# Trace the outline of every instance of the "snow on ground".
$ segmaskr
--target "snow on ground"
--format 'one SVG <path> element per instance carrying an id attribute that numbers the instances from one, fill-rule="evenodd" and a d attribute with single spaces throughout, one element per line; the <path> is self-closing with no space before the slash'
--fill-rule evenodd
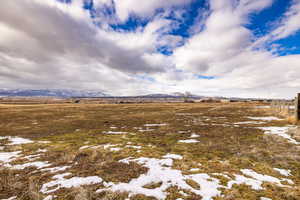
<path id="1" fill-rule="evenodd" d="M 142 149 L 142 147 L 140 146 L 131 145 L 127 145 L 124 147 L 137 149 Z"/>
<path id="2" fill-rule="evenodd" d="M 11 166 L 15 169 L 19 169 L 18 170 L 24 169 L 28 167 L 37 167 L 35 168 L 40 169 L 45 167 L 49 167 L 51 164 L 48 162 L 37 161 L 35 162 L 29 162 L 24 164 L 16 165 Z"/>
<path id="3" fill-rule="evenodd" d="M 106 131 L 108 132 L 104 132 L 102 133 L 107 134 L 116 135 L 127 134 L 127 132 L 115 131 Z"/>
<path id="4" fill-rule="evenodd" d="M 38 141 L 38 143 L 44 144 L 48 144 L 52 142 L 48 141 Z"/>
<path id="5" fill-rule="evenodd" d="M 165 199 L 168 194 L 167 190 L 169 187 L 176 186 L 179 188 L 179 192 L 183 190 L 188 190 L 195 194 L 202 196 L 204 200 L 212 200 L 213 198 L 221 195 L 221 189 L 231 189 L 234 184 L 244 184 L 248 185 L 255 190 L 263 190 L 262 184 L 266 182 L 275 184 L 280 187 L 288 187 L 288 185 L 284 185 L 280 182 L 286 181 L 290 184 L 293 184 L 291 180 L 287 179 L 280 179 L 267 175 L 260 174 L 250 169 L 242 169 L 241 171 L 243 175 L 234 174 L 234 179 L 230 178 L 227 174 L 217 173 L 212 175 L 221 175 L 230 180 L 227 185 L 228 186 L 221 185 L 219 179 L 212 177 L 208 174 L 204 173 L 185 175 L 179 170 L 172 168 L 174 156 L 170 156 L 172 154 L 167 154 L 168 156 L 164 156 L 164 159 L 148 158 L 143 157 L 137 159 L 129 158 L 118 161 L 124 163 L 135 162 L 149 169 L 147 173 L 141 175 L 137 178 L 133 179 L 128 183 L 104 183 L 105 189 L 100 189 L 96 192 L 108 191 L 106 190 L 114 191 L 127 192 L 131 195 L 142 194 L 147 196 L 151 196 L 161 200 Z M 199 184 L 199 189 L 192 188 L 189 184 L 186 183 L 187 180 L 192 180 Z M 153 184 L 160 183 L 162 184 L 155 188 L 150 189 L 143 186 Z M 199 170 L 195 168 L 191 171 Z"/>
<path id="6" fill-rule="evenodd" d="M 44 153 L 48 151 L 47 149 L 39 149 L 35 152 L 42 153 Z"/>
<path id="7" fill-rule="evenodd" d="M 36 160 L 36 159 L 40 158 L 41 154 L 36 154 L 34 155 L 30 155 L 23 157 L 26 159 L 30 161 Z"/>
<path id="8" fill-rule="evenodd" d="M 182 143 L 197 143 L 200 141 L 193 139 L 188 139 L 186 140 L 180 140 L 177 142 Z"/>
<path id="9" fill-rule="evenodd" d="M 31 140 L 19 137 L 15 137 L 7 136 L 5 137 L 0 137 L 0 141 L 1 140 L 7 139 L 10 143 L 6 145 L 18 145 L 32 143 L 34 142 Z"/>
<path id="10" fill-rule="evenodd" d="M 282 187 L 286 186 L 281 183 L 282 181 L 286 181 L 290 184 L 294 184 L 293 183 L 291 180 L 287 179 L 278 179 L 278 178 L 266 175 L 260 174 L 256 172 L 251 169 L 242 169 L 241 172 L 248 177 L 246 177 L 242 175 L 234 175 L 236 179 L 228 182 L 228 187 L 230 188 L 235 184 L 244 184 L 249 185 L 252 189 L 256 190 L 260 190 L 264 189 L 262 186 L 263 182 L 267 182 L 275 184 L 278 186 Z"/>
<path id="11" fill-rule="evenodd" d="M 288 134 L 287 133 L 290 127 L 260 127 L 258 128 L 262 130 L 266 133 L 264 134 L 277 135 L 286 139 L 291 143 L 299 145 L 300 143 L 300 142 L 299 142 L 294 139 Z"/>
<path id="12" fill-rule="evenodd" d="M 273 168 L 273 169 L 281 174 L 281 175 L 286 176 L 291 176 L 292 174 L 291 175 L 291 170 L 281 169 L 277 168 Z"/>
<path id="13" fill-rule="evenodd" d="M 95 149 L 102 147 L 107 150 L 114 151 L 119 151 L 123 149 L 115 146 L 119 146 L 116 144 L 106 144 L 104 145 L 92 146 L 86 145 L 79 148 L 79 150 L 90 149 L 88 148 Z"/>
<path id="14" fill-rule="evenodd" d="M 17 196 L 13 196 L 7 199 L 1 199 L 4 200 L 13 200 L 17 199 Z"/>
<path id="15" fill-rule="evenodd" d="M 51 195 L 49 195 L 47 196 L 42 200 L 53 200 L 54 197 Z"/>
<path id="16" fill-rule="evenodd" d="M 280 180 L 277 178 L 271 176 L 265 175 L 260 174 L 256 172 L 251 169 L 242 169 L 241 172 L 246 175 L 260 181 L 271 182 L 275 183 L 280 184 Z"/>
<path id="17" fill-rule="evenodd" d="M 192 133 L 193 134 L 189 137 L 192 138 L 196 138 L 200 137 L 198 134 Z"/>
<path id="18" fill-rule="evenodd" d="M 174 154 L 167 153 L 169 154 L 167 154 L 164 156 L 162 157 L 164 158 L 168 159 L 166 158 L 175 159 L 179 159 L 180 160 L 184 158 L 180 155 Z"/>
<path id="19" fill-rule="evenodd" d="M 105 183 L 106 189 L 101 189 L 97 191 L 100 192 L 106 190 L 126 192 L 130 193 L 130 195 L 141 194 L 154 197 L 158 199 L 165 199 L 168 193 L 166 191 L 169 187 L 173 186 L 177 186 L 181 189 L 189 190 L 203 197 L 203 200 L 209 200 L 216 196 L 218 196 L 222 193 L 217 189 L 224 187 L 219 184 L 219 180 L 212 177 L 207 174 L 183 175 L 180 170 L 172 169 L 171 167 L 173 164 L 173 160 L 169 158 L 165 159 L 146 158 L 132 159 L 129 158 L 119 161 L 124 163 L 135 162 L 149 168 L 148 172 L 135 179 L 133 179 L 128 183 Z M 200 189 L 196 190 L 186 183 L 186 179 L 192 179 L 200 185 Z M 148 189 L 143 187 L 143 186 L 155 183 L 162 183 L 159 187 L 152 189 Z"/>
<path id="20" fill-rule="evenodd" d="M 266 109 L 271 108 L 271 106 L 256 106 L 256 108 Z"/>
<path id="21" fill-rule="evenodd" d="M 122 150 L 122 148 L 114 147 L 116 148 L 110 148 L 110 152 L 111 151 L 117 152 Z"/>
<path id="22" fill-rule="evenodd" d="M 72 167 L 70 166 L 62 166 L 58 167 L 48 168 L 41 169 L 42 173 L 44 171 L 48 171 L 52 173 L 54 173 L 67 170 L 68 169 Z"/>
<path id="23" fill-rule="evenodd" d="M 87 149 L 93 146 L 86 145 L 79 148 L 79 150 L 82 150 Z"/>
<path id="24" fill-rule="evenodd" d="M 166 126 L 168 124 L 146 124 L 143 126 L 148 127 L 153 127 L 162 126 Z"/>
<path id="25" fill-rule="evenodd" d="M 236 125 L 251 124 L 265 124 L 265 122 L 251 121 L 243 121 L 245 122 L 241 122 L 233 123 Z"/>
<path id="26" fill-rule="evenodd" d="M 217 174 L 225 177 L 230 180 L 227 185 L 221 185 L 220 180 L 211 176 L 216 174 L 197 173 L 200 168 L 193 168 L 188 171 L 195 174 L 184 175 L 181 170 L 172 169 L 174 159 L 182 160 L 184 158 L 180 155 L 169 153 L 163 156 L 163 159 L 149 158 L 139 158 L 137 159 L 129 158 L 119 161 L 124 163 L 135 162 L 149 169 L 147 173 L 141 175 L 137 178 L 133 179 L 128 183 L 109 183 L 103 182 L 102 178 L 97 176 L 64 178 L 73 174 L 69 173 L 64 173 L 53 176 L 53 180 L 43 185 L 40 191 L 45 194 L 48 194 L 56 191 L 62 188 L 78 187 L 82 185 L 88 185 L 102 183 L 106 188 L 98 190 L 98 192 L 105 190 L 128 192 L 130 195 L 141 194 L 154 197 L 158 199 L 165 199 L 168 194 L 167 189 L 173 186 L 177 186 L 182 193 L 182 190 L 188 190 L 195 194 L 202 196 L 204 200 L 210 200 L 217 196 L 221 196 L 221 189 L 231 189 L 234 184 L 244 184 L 248 185 L 255 190 L 264 190 L 262 184 L 266 182 L 275 184 L 280 187 L 286 187 L 290 186 L 282 183 L 294 184 L 292 180 L 285 178 L 281 179 L 267 175 L 260 174 L 250 169 L 242 169 L 240 174 L 233 174 L 234 179 L 225 174 L 221 173 Z M 10 166 L 15 169 L 23 169 L 34 166 L 41 170 L 43 172 L 57 173 L 68 169 L 72 166 L 64 166 L 48 168 L 51 164 L 48 162 L 37 161 L 18 165 Z M 21 156 L 21 151 L 17 151 L 15 152 L 4 152 L 0 153 L 0 162 L 8 163 Z M 285 133 L 289 127 L 262 127 L 263 130 L 271 132 L 275 130 L 281 134 Z M 115 144 L 107 144 L 105 145 L 100 145 L 105 149 L 109 149 L 112 151 L 118 151 L 122 148 L 117 148 Z M 277 168 L 272 168 L 283 176 L 291 176 L 291 171 Z M 187 184 L 187 180 L 192 180 L 197 183 L 200 187 L 196 189 Z M 157 188 L 147 189 L 143 186 L 157 183 L 162 183 Z M 179 142 L 188 143 L 195 143 L 200 141 L 194 139 L 189 139 L 187 140 L 179 140 Z M 130 141 L 126 147 L 139 149 L 143 148 L 140 146 L 134 146 Z M 38 157 L 40 154 L 25 156 L 24 158 L 30 159 Z M 191 138 L 199 137 L 199 135 L 192 133 Z M 18 144 L 22 143 L 26 141 L 18 140 Z M 51 200 L 54 196 L 48 196 Z"/>
<path id="27" fill-rule="evenodd" d="M 109 149 L 113 147 L 116 147 L 118 145 L 114 144 L 107 144 L 103 145 L 104 150 L 105 149 Z"/>
<path id="28" fill-rule="evenodd" d="M 150 132 L 156 130 L 154 129 L 141 129 L 137 131 L 141 132 Z"/>
<path id="29" fill-rule="evenodd" d="M 269 116 L 271 117 L 247 117 L 248 119 L 257 120 L 268 121 L 279 120 L 283 120 L 277 117 Z"/>
<path id="30" fill-rule="evenodd" d="M 178 131 L 179 134 L 190 132 L 188 131 Z"/>
<path id="31" fill-rule="evenodd" d="M 271 198 L 261 197 L 260 200 L 273 200 Z"/>
<path id="32" fill-rule="evenodd" d="M 72 174 L 70 173 L 63 173 L 65 174 L 61 174 L 53 176 L 53 178 L 54 180 L 44 184 L 43 185 L 40 191 L 41 192 L 45 194 L 48 194 L 56 191 L 60 189 L 61 188 L 67 188 L 78 187 L 84 185 L 90 185 L 99 183 L 103 182 L 101 178 L 97 176 L 81 177 L 73 177 L 69 179 L 65 179 L 66 176 L 70 176 Z"/>
<path id="33" fill-rule="evenodd" d="M 0 162 L 7 163 L 11 162 L 12 161 L 18 157 L 20 156 L 21 151 L 18 151 L 14 152 L 1 152 L 0 155 Z"/>

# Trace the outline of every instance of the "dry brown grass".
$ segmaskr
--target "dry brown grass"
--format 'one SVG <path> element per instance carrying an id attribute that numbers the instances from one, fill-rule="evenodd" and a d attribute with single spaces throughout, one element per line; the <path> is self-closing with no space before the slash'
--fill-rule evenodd
<path id="1" fill-rule="evenodd" d="M 117 162 L 121 159 L 132 157 L 153 157 L 160 158 L 167 153 L 181 154 L 185 159 L 175 161 L 174 168 L 179 169 L 187 173 L 189 169 L 198 167 L 198 163 L 202 164 L 199 170 L 200 173 L 210 173 L 221 172 L 238 173 L 241 168 L 250 168 L 269 175 L 278 176 L 272 169 L 272 167 L 291 169 L 294 175 L 292 178 L 296 186 L 294 190 L 282 190 L 275 186 L 271 186 L 263 193 L 255 192 L 245 185 L 235 186 L 233 190 L 224 191 L 225 196 L 215 199 L 257 199 L 261 196 L 269 197 L 274 200 L 279 199 L 291 200 L 299 198 L 300 170 L 300 149 L 292 145 L 281 138 L 266 135 L 255 127 L 266 126 L 285 126 L 289 124 L 289 120 L 273 121 L 258 125 L 253 124 L 236 126 L 232 126 L 235 122 L 249 121 L 248 116 L 266 116 L 270 115 L 269 111 L 255 108 L 256 104 L 240 103 L 221 104 L 203 103 L 186 104 L 182 103 L 175 103 L 171 104 L 133 104 L 115 105 L 87 104 L 18 105 L 0 105 L 0 136 L 17 136 L 39 140 L 46 140 L 52 142 L 49 144 L 37 143 L 25 145 L 21 147 L 8 147 L 5 151 L 23 150 L 25 155 L 34 154 L 39 148 L 49 150 L 38 160 L 51 162 L 53 166 L 72 165 L 69 171 L 75 176 L 99 176 L 108 182 L 128 182 L 142 174 L 146 173 L 148 169 L 133 162 L 128 164 Z M 0 180 L 0 199 L 16 195 L 25 199 L 36 199 L 40 198 L 38 191 L 43 183 L 50 181 L 53 174 L 45 174 L 31 168 L 21 172 L 4 169 L 0 170 L 0 176 L 5 178 Z M 96 195 L 95 190 L 103 187 L 99 185 L 74 189 L 62 189 L 56 193 L 59 199 L 90 199 L 117 200 L 127 198 L 128 194 L 122 193 L 102 192 Z M 178 188 L 172 187 L 167 190 L 171 192 L 167 199 L 183 198 L 188 199 L 200 199 L 200 197 L 190 193 L 188 197 L 183 197 L 178 192 Z M 186 144 L 178 143 L 178 140 L 188 139 L 192 133 L 198 133 L 200 142 L 195 144 Z M 139 132 L 136 126 L 145 129 L 144 124 L 159 124 L 164 122 L 167 126 L 155 127 L 155 131 L 145 132 Z M 123 150 L 119 152 L 113 152 L 103 148 L 102 144 L 116 144 Z M 112 126 L 117 127 L 116 131 L 128 132 L 126 135 L 109 135 L 102 133 L 109 130 Z M 131 199 L 154 199 L 141 195 L 135 195 Z M 94 149 L 90 148 L 82 150 L 78 149 L 84 145 L 93 146 L 101 146 Z M 141 150 L 125 147 L 129 144 L 141 146 Z M 144 186 L 150 188 L 159 187 L 159 183 Z M 218 177 L 224 185 L 229 181 Z M 189 181 L 193 187 L 199 187 L 193 182 Z M 22 159 L 14 162 L 23 163 Z M 295 137 L 300 134 L 296 132 Z"/>

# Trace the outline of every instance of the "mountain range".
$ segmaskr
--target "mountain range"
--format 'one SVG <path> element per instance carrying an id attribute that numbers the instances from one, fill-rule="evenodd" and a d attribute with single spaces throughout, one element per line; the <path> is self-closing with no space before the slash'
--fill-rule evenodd
<path id="1" fill-rule="evenodd" d="M 91 97 L 110 97 L 112 96 L 100 91 L 83 90 L 65 89 L 13 89 L 0 89 L 0 97 L 59 97 L 63 98 L 80 97 L 86 98 Z M 167 94 L 162 93 L 156 94 L 139 95 L 133 96 L 128 96 L 131 97 L 154 98 L 177 98 L 186 96 L 187 94 L 178 92 L 175 93 Z M 196 98 L 203 97 L 197 95 L 191 94 L 187 95 L 192 98 Z"/>
<path id="2" fill-rule="evenodd" d="M 98 91 L 78 90 L 64 89 L 42 89 L 38 90 L 28 89 L 17 89 L 13 90 L 5 89 L 0 89 L 0 96 L 7 97 L 60 97 L 64 98 L 77 97 L 103 97 L 108 96 L 108 95 L 102 92 Z"/>

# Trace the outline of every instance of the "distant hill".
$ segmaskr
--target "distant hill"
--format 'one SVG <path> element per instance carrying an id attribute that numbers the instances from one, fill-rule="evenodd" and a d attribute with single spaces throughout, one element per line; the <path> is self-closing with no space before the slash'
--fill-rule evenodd
<path id="1" fill-rule="evenodd" d="M 9 97 L 60 97 L 64 98 L 77 97 L 103 97 L 108 96 L 108 95 L 102 92 L 98 91 L 78 90 L 60 89 L 43 89 L 39 90 L 25 89 L 18 89 L 14 90 L 0 89 L 0 96 Z"/>
<path id="2" fill-rule="evenodd" d="M 186 96 L 184 93 L 180 93 L 176 92 L 178 93 L 164 94 L 151 94 L 138 96 L 141 97 L 156 98 L 178 98 Z M 193 98 L 202 98 L 203 96 L 196 95 L 192 94 L 189 94 L 188 97 Z"/>

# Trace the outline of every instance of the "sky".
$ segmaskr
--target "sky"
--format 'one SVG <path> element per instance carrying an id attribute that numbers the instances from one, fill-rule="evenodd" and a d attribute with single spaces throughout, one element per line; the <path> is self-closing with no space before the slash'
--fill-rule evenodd
<path id="1" fill-rule="evenodd" d="M 0 13 L 0 89 L 74 89 L 103 91 L 111 95 L 134 95 L 158 93 L 189 92 L 195 94 L 209 96 L 279 98 L 293 98 L 300 90 L 300 0 L 134 0 L 11 0 L 1 2 Z"/>

